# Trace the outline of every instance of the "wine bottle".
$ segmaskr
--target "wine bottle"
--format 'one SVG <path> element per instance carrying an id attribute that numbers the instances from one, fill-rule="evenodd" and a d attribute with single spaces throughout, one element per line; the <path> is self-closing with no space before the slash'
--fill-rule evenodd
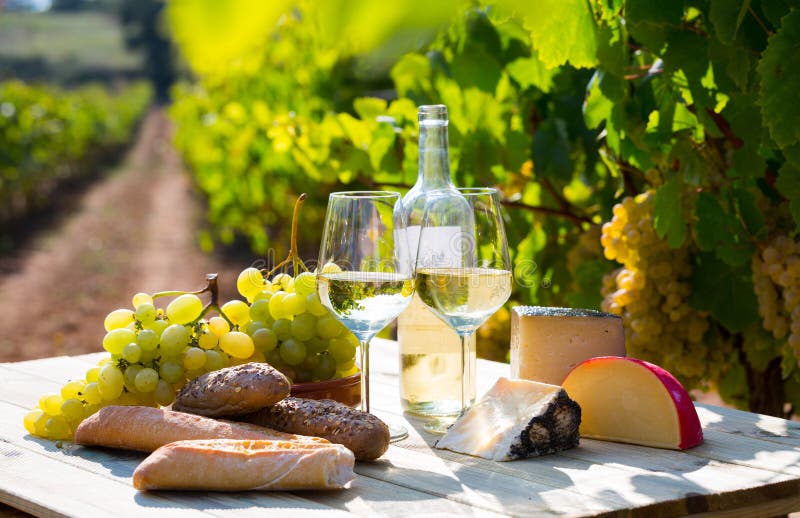
<path id="1" fill-rule="evenodd" d="M 455 331 L 433 313 L 415 293 L 408 308 L 399 315 L 397 331 L 400 355 L 400 394 L 402 408 L 407 412 L 429 416 L 445 416 L 458 414 L 461 408 L 461 342 Z M 416 258 L 418 241 L 427 198 L 435 191 L 437 196 L 445 195 L 461 197 L 450 177 L 447 108 L 443 105 L 428 105 L 419 107 L 419 146 L 418 177 L 415 184 L 403 198 L 402 205 L 408 219 L 408 234 L 412 255 Z M 476 354 L 474 334 L 470 341 L 467 400 L 470 404 L 475 398 L 475 372 Z M 442 240 L 453 240 L 457 238 L 458 228 L 444 226 L 439 229 Z"/>

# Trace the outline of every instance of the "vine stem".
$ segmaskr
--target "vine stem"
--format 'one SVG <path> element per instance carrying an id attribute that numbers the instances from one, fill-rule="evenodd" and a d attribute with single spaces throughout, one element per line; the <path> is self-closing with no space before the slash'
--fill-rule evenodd
<path id="1" fill-rule="evenodd" d="M 759 26 L 763 29 L 769 38 L 773 35 L 772 31 L 767 28 L 763 21 L 753 9 L 752 7 L 748 6 L 748 10 L 749 14 L 753 17 Z"/>
<path id="2" fill-rule="evenodd" d="M 532 212 L 555 216 L 563 217 L 572 221 L 576 224 L 587 223 L 592 224 L 593 222 L 590 217 L 576 214 L 568 210 L 552 208 L 550 207 L 530 205 L 520 202 L 507 200 L 503 200 L 501 203 L 507 207 L 516 208 Z"/>
<path id="3" fill-rule="evenodd" d="M 266 277 L 270 277 L 276 272 L 286 267 L 287 264 L 291 263 L 293 268 L 293 273 L 297 275 L 301 267 L 304 272 L 310 271 L 299 257 L 297 242 L 297 232 L 299 221 L 299 212 L 307 197 L 307 193 L 302 193 L 296 200 L 293 210 L 289 253 L 286 258 L 266 273 Z M 262 272 L 266 271 L 263 268 Z"/>
<path id="4" fill-rule="evenodd" d="M 196 323 L 206 315 L 209 311 L 214 310 L 223 318 L 224 318 L 233 329 L 236 326 L 224 312 L 219 305 L 219 296 L 218 273 L 207 273 L 206 278 L 207 282 L 205 287 L 199 290 L 193 291 L 165 291 L 156 293 L 151 296 L 154 299 L 161 297 L 177 296 L 187 294 L 199 295 L 206 292 L 210 293 L 210 300 L 203 308 L 200 314 L 192 323 Z"/>

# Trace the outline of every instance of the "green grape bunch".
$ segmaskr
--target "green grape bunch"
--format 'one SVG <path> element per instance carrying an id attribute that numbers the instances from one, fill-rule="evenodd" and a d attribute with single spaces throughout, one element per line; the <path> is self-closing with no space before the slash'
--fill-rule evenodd
<path id="1" fill-rule="evenodd" d="M 180 293 L 164 308 L 157 308 L 154 299 L 178 293 L 168 292 L 151 295 L 140 292 L 133 297 L 132 308 L 120 308 L 109 313 L 104 321 L 105 334 L 101 345 L 108 354 L 81 379 L 67 381 L 58 393 L 48 393 L 41 397 L 36 408 L 24 415 L 24 426 L 30 434 L 54 440 L 69 440 L 82 420 L 108 405 L 168 406 L 174 401 L 176 393 L 189 381 L 204 373 L 247 362 L 267 362 L 282 372 L 294 382 L 324 381 L 353 375 L 358 372 L 355 362 L 358 341 L 322 304 L 316 291 L 316 274 L 304 271 L 295 277 L 280 273 L 268 281 L 257 268 L 247 268 L 238 276 L 237 289 L 246 300 L 233 300 L 219 306 L 213 303 L 205 306 L 197 293 Z"/>
<path id="2" fill-rule="evenodd" d="M 766 246 L 755 253 L 752 259 L 752 271 L 753 285 L 758 301 L 758 309 L 764 329 L 769 332 L 778 340 L 785 340 L 796 358 L 800 358 L 800 243 L 785 235 L 778 235 L 767 242 Z"/>
<path id="3" fill-rule="evenodd" d="M 689 281 L 692 271 L 689 252 L 686 248 L 671 249 L 665 240 L 658 237 L 653 226 L 653 191 L 648 191 L 634 197 L 628 197 L 613 207 L 613 219 L 603 225 L 601 241 L 606 259 L 618 261 L 623 266 L 604 277 L 602 291 L 604 297 L 602 310 L 623 316 L 626 335 L 626 347 L 630 355 L 654 361 L 677 373 L 691 384 L 709 376 L 711 370 L 721 363 L 722 358 L 715 358 L 721 351 L 703 346 L 703 339 L 709 327 L 708 315 L 690 307 L 688 303 L 691 287 Z"/>
<path id="4" fill-rule="evenodd" d="M 249 362 L 266 362 L 282 372 L 293 382 L 316 382 L 350 376 L 359 373 L 355 362 L 358 339 L 322 305 L 316 290 L 316 274 L 307 270 L 296 257 L 297 212 L 305 197 L 301 196 L 295 207 L 291 252 L 275 271 L 293 262 L 296 271 L 303 270 L 294 277 L 285 273 L 278 273 L 268 280 L 269 273 L 252 267 L 244 269 L 237 278 L 237 289 L 245 300 L 231 300 L 219 306 L 217 274 L 209 274 L 207 287 L 196 292 L 165 291 L 153 294 L 138 293 L 132 297 L 131 307 L 112 310 L 104 320 L 105 335 L 101 345 L 107 354 L 80 379 L 68 381 L 59 392 L 46 394 L 41 397 L 36 408 L 27 413 L 23 419 L 26 430 L 33 435 L 54 440 L 69 440 L 82 420 L 108 405 L 169 406 L 174 400 L 177 392 L 189 381 L 204 373 Z M 156 299 L 172 297 L 166 307 L 156 307 Z M 204 305 L 199 295 L 209 292 L 212 300 Z M 339 269 L 336 264 L 323 266 L 324 271 Z"/>

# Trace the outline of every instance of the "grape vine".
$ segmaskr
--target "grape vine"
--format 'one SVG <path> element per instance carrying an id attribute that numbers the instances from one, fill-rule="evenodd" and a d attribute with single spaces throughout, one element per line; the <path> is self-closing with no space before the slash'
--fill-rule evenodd
<path id="1" fill-rule="evenodd" d="M 303 0 L 289 14 L 266 7 L 262 19 L 278 24 L 262 34 L 251 30 L 247 52 L 219 67 L 199 62 L 203 45 L 220 45 L 206 33 L 187 30 L 185 11 L 170 17 L 181 47 L 197 61 L 198 81 L 179 87 L 172 113 L 179 126 L 177 142 L 209 202 L 212 230 L 205 243 L 247 236 L 256 252 L 263 253 L 287 231 L 278 224 L 290 212 L 286 194 L 308 189 L 311 222 L 319 222 L 328 191 L 345 188 L 404 188 L 416 178 L 416 105 L 443 102 L 449 111 L 453 179 L 462 186 L 495 185 L 503 191 L 518 283 L 514 299 L 522 303 L 605 307 L 624 315 L 630 351 L 670 368 L 689 386 L 716 387 L 727 400 L 778 416 L 800 403 L 800 371 L 797 367 L 793 254 L 800 220 L 800 119 L 792 93 L 800 88 L 798 40 L 800 10 L 784 2 L 754 0 L 747 2 L 654 2 L 623 0 L 563 3 L 557 10 L 543 0 L 524 2 L 500 0 L 474 5 L 445 1 L 450 16 L 417 0 L 408 3 L 428 14 L 429 33 L 398 55 L 391 31 L 358 26 L 360 1 L 349 2 L 338 12 L 311 9 Z M 604 224 L 602 253 L 584 242 Z M 400 10 L 388 28 L 403 25 L 410 13 Z M 305 241 L 315 242 L 320 225 L 310 224 Z"/>

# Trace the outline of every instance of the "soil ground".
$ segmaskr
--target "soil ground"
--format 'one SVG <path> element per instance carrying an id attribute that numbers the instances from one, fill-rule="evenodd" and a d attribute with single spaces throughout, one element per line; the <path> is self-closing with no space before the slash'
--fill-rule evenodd
<path id="1" fill-rule="evenodd" d="M 188 176 L 171 144 L 171 125 L 164 112 L 157 107 L 149 113 L 141 126 L 135 142 L 119 165 L 80 194 L 80 198 L 67 213 L 58 214 L 45 230 L 39 231 L 11 254 L 0 258 L 0 361 L 15 361 L 49 356 L 82 354 L 100 350 L 105 315 L 115 308 L 130 307 L 131 296 L 139 291 L 194 290 L 203 287 L 205 272 L 220 272 L 222 301 L 235 297 L 235 278 L 246 265 L 219 255 L 209 255 L 201 252 L 196 240 L 197 231 L 203 224 L 202 204 L 193 190 Z"/>

